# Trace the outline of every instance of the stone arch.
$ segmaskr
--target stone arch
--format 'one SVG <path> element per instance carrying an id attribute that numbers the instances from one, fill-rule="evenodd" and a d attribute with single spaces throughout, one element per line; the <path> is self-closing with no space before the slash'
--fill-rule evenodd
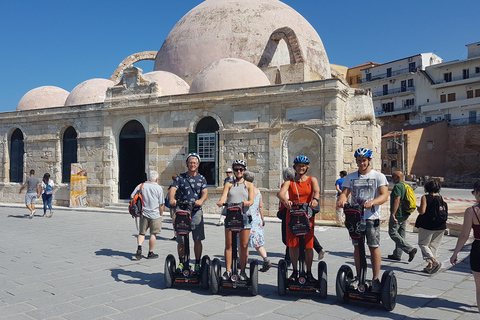
<path id="1" fill-rule="evenodd" d="M 188 132 L 194 132 L 196 127 L 197 127 L 199 121 L 206 117 L 211 117 L 215 119 L 219 127 L 219 131 L 224 130 L 224 126 L 223 122 L 220 117 L 216 114 L 211 112 L 205 111 L 200 115 L 197 115 L 193 117 L 193 118 L 190 122 L 188 128 Z"/>
<path id="2" fill-rule="evenodd" d="M 258 65 L 259 68 L 264 68 L 269 67 L 280 41 L 284 40 L 287 46 L 289 52 L 290 60 L 290 64 L 304 63 L 304 58 L 300 43 L 293 29 L 287 27 L 283 27 L 274 31 L 271 35 L 268 41 Z"/>
<path id="3" fill-rule="evenodd" d="M 306 127 L 293 129 L 285 134 L 282 143 L 282 169 L 293 166 L 293 159 L 300 154 L 308 156 L 310 160 L 310 166 L 309 175 L 317 178 L 320 185 L 321 193 L 323 193 L 324 170 L 323 166 L 324 156 L 323 152 L 324 148 L 323 140 L 316 130 Z"/>
<path id="4" fill-rule="evenodd" d="M 143 51 L 145 52 L 136 53 L 124 59 L 119 65 L 115 71 L 110 78 L 110 80 L 115 82 L 115 84 L 119 82 L 122 76 L 125 69 L 131 66 L 135 63 L 140 61 L 144 61 L 148 60 L 155 61 L 156 55 L 157 55 L 157 51 Z"/>
<path id="5" fill-rule="evenodd" d="M 25 155 L 24 143 L 25 137 L 23 132 L 20 128 L 15 128 L 10 134 L 8 139 L 10 148 L 9 149 L 9 158 L 10 162 L 9 171 L 9 182 L 22 182 L 23 180 L 24 159 Z"/>
<path id="6" fill-rule="evenodd" d="M 61 171 L 62 183 L 66 183 L 70 182 L 71 170 L 71 163 L 77 163 L 78 159 L 78 131 L 72 126 L 67 126 L 62 129 L 60 141 L 61 141 Z"/>

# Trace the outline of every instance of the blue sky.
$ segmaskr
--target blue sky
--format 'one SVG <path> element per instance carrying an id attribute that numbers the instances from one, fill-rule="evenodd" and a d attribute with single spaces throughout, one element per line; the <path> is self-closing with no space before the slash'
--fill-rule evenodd
<path id="1" fill-rule="evenodd" d="M 1 63 L 0 92 L 0 112 L 14 111 L 21 97 L 31 89 L 46 85 L 57 86 L 69 91 L 82 82 L 94 78 L 109 78 L 123 59 L 134 53 L 150 50 L 158 51 L 169 32 L 180 18 L 202 1 L 198 0 L 165 1 L 157 0 L 86 0 L 78 1 L 56 0 L 1 0 L 0 5 L 0 59 Z M 322 39 L 331 63 L 352 67 L 369 61 L 384 63 L 420 53 L 433 52 L 447 61 L 467 59 L 467 51 L 465 45 L 480 41 L 478 14 L 480 10 L 480 0 L 404 0 L 400 1 L 386 0 L 283 0 L 305 17 L 314 27 Z M 152 71 L 154 63 L 149 61 L 136 64 L 146 72 Z"/>

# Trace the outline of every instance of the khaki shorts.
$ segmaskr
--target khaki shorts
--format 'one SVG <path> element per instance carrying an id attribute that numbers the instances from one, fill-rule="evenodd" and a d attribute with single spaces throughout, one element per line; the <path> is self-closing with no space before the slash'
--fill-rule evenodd
<path id="1" fill-rule="evenodd" d="M 150 234 L 157 234 L 161 232 L 162 224 L 162 218 L 156 219 L 151 219 L 147 218 L 142 215 L 143 216 L 140 216 L 139 230 L 139 234 L 144 235 L 145 235 L 147 230 L 150 229 Z"/>
<path id="2" fill-rule="evenodd" d="M 374 220 L 366 220 L 366 235 L 365 233 L 367 245 L 370 247 L 379 247 L 380 245 L 380 221 L 381 220 L 378 219 Z M 352 239 L 352 244 L 355 246 L 359 244 L 359 241 L 355 239 L 356 240 Z"/>

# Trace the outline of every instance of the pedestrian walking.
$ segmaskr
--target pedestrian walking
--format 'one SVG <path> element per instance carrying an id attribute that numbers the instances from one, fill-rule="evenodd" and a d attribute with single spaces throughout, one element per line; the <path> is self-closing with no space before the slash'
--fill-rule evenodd
<path id="1" fill-rule="evenodd" d="M 35 214 L 35 202 L 37 198 L 37 195 L 40 194 L 40 183 L 39 179 L 35 177 L 35 170 L 31 169 L 29 177 L 25 180 L 25 182 L 20 189 L 19 194 L 23 191 L 24 188 L 28 188 L 27 189 L 25 197 L 25 202 L 26 206 L 30 211 L 29 218 L 32 219 Z"/>
<path id="2" fill-rule="evenodd" d="M 169 187 L 167 191 L 167 196 L 165 200 L 165 206 L 168 206 L 171 220 L 172 220 L 173 234 L 174 232 L 173 238 L 172 238 L 169 240 L 176 241 L 176 235 L 177 237 L 175 230 L 175 207 L 170 205 L 170 203 L 169 192 L 173 184 L 173 183 L 178 175 L 179 174 L 175 174 L 173 175 L 172 176 L 172 183 Z"/>
<path id="3" fill-rule="evenodd" d="M 395 184 L 390 195 L 390 211 L 389 228 L 388 230 L 390 238 L 395 242 L 395 248 L 392 254 L 387 256 L 389 260 L 400 261 L 403 251 L 409 255 L 408 262 L 412 261 L 417 253 L 417 249 L 412 247 L 406 240 L 406 229 L 407 221 L 410 215 L 411 214 L 403 210 L 402 204 L 406 196 L 406 191 L 404 181 L 404 173 L 397 171 L 392 174 L 392 180 Z"/>
<path id="4" fill-rule="evenodd" d="M 477 307 L 480 313 L 480 209 L 479 205 L 480 201 L 480 180 L 478 180 L 474 183 L 474 187 L 472 193 L 476 200 L 476 204 L 466 209 L 461 233 L 457 240 L 457 242 L 453 253 L 450 259 L 451 264 L 454 265 L 458 263 L 458 254 L 465 244 L 469 237 L 471 229 L 473 229 L 474 240 L 471 247 L 470 256 L 470 265 L 474 278 L 476 290 L 476 297 Z"/>
<path id="5" fill-rule="evenodd" d="M 47 210 L 47 206 L 51 214 L 46 217 L 51 218 L 53 215 L 53 210 L 52 205 L 53 193 L 55 186 L 53 180 L 49 178 L 51 177 L 49 173 L 45 173 L 41 182 L 41 184 L 37 197 L 42 197 L 43 203 L 43 216 L 46 216 Z M 31 219 L 34 216 L 32 215 Z"/>
<path id="6" fill-rule="evenodd" d="M 335 186 L 337 193 L 337 202 L 338 200 L 338 199 L 341 194 L 343 188 L 343 184 L 344 180 L 347 175 L 347 172 L 343 170 L 339 172 L 340 178 L 336 180 L 335 185 Z M 337 208 L 336 213 L 337 218 L 337 222 L 341 223 L 343 220 L 343 211 L 341 208 Z"/>
<path id="7" fill-rule="evenodd" d="M 436 259 L 439 246 L 441 243 L 446 226 L 445 221 L 437 221 L 436 216 L 436 212 L 441 204 L 443 204 L 443 197 L 439 194 L 441 187 L 439 181 L 431 180 L 425 183 L 424 189 L 427 194 L 422 196 L 420 206 L 417 210 L 419 215 L 416 220 L 415 227 L 419 229 L 418 236 L 418 244 L 421 250 L 423 258 L 429 264 L 422 270 L 425 272 L 431 274 L 435 273 L 441 269 L 441 262 Z"/>
<path id="8" fill-rule="evenodd" d="M 263 203 L 262 196 L 258 188 L 254 186 L 254 200 L 253 205 L 251 205 L 249 209 L 249 213 L 252 218 L 252 226 L 250 231 L 249 242 L 249 247 L 254 248 L 259 254 L 263 260 L 263 264 L 259 271 L 261 272 L 265 272 L 269 270 L 271 266 L 271 263 L 267 256 L 267 253 L 264 246 L 265 244 L 264 230 L 265 222 L 263 212 Z M 249 182 L 253 184 L 254 178 L 254 174 L 247 170 L 244 174 L 244 179 Z"/>
<path id="9" fill-rule="evenodd" d="M 145 182 L 138 185 L 132 193 L 130 198 L 133 198 L 137 191 L 142 187 L 141 191 L 143 198 L 143 210 L 140 217 L 139 228 L 139 233 L 137 239 L 137 244 L 136 259 L 138 260 L 142 258 L 142 246 L 148 229 L 150 231 L 148 259 L 157 259 L 159 255 L 154 253 L 154 249 L 156 242 L 156 235 L 161 232 L 162 224 L 162 219 L 164 208 L 164 195 L 162 187 L 158 183 L 158 179 L 159 175 L 157 171 L 151 170 L 148 175 L 148 181 Z"/>
<path id="10" fill-rule="evenodd" d="M 200 272 L 200 263 L 203 247 L 201 242 L 205 239 L 204 222 L 202 206 L 208 195 L 206 180 L 203 175 L 199 174 L 198 170 L 201 160 L 200 156 L 195 153 L 191 153 L 186 157 L 187 172 L 179 174 L 174 181 L 169 191 L 170 205 L 175 207 L 178 202 L 190 202 L 194 204 L 191 214 L 194 227 L 192 234 L 194 245 L 195 263 L 194 272 Z M 179 260 L 179 264 L 177 268 L 180 272 L 183 270 L 184 256 L 184 237 L 176 237 L 177 243 L 177 249 Z"/>

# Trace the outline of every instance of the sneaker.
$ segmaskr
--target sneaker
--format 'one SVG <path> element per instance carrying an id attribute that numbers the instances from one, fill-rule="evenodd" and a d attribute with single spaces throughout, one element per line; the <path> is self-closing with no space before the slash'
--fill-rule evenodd
<path id="1" fill-rule="evenodd" d="M 183 263 L 179 263 L 178 268 L 177 266 L 177 271 L 180 272 L 184 271 L 183 270 Z"/>
<path id="2" fill-rule="evenodd" d="M 375 293 L 379 293 L 381 290 L 381 284 L 379 279 L 378 278 L 372 281 L 372 289 L 371 291 Z"/>
<path id="3" fill-rule="evenodd" d="M 225 224 L 223 222 L 219 222 L 215 225 L 218 226 L 222 226 Z"/>
<path id="4" fill-rule="evenodd" d="M 312 273 L 311 272 L 307 272 L 306 278 L 307 282 L 314 283 L 318 281 L 314 278 Z"/>
<path id="5" fill-rule="evenodd" d="M 135 256 L 137 260 L 140 260 L 142 257 L 142 250 L 140 249 L 139 248 L 136 252 L 136 256 Z"/>
<path id="6" fill-rule="evenodd" d="M 226 281 L 230 280 L 231 276 L 231 271 L 225 271 L 222 276 L 222 280 Z"/>
<path id="7" fill-rule="evenodd" d="M 176 236 L 174 236 L 174 237 L 169 240 L 173 241 L 176 241 Z"/>
<path id="8" fill-rule="evenodd" d="M 415 248 L 409 253 L 409 257 L 408 262 L 411 262 L 414 258 L 417 252 L 417 249 Z"/>
<path id="9" fill-rule="evenodd" d="M 358 288 L 359 281 L 357 277 L 355 277 L 350 283 L 350 287 L 355 290 L 359 289 Z"/>
<path id="10" fill-rule="evenodd" d="M 150 259 L 155 259 L 159 257 L 159 255 L 152 252 L 149 252 L 147 258 Z"/>
<path id="11" fill-rule="evenodd" d="M 292 281 L 296 281 L 298 277 L 298 272 L 297 270 L 293 270 L 292 273 L 288 279 L 288 280 Z"/>
<path id="12" fill-rule="evenodd" d="M 387 258 L 391 260 L 397 261 L 401 261 L 401 258 L 397 257 L 393 255 L 388 255 Z"/>
<path id="13" fill-rule="evenodd" d="M 30 219 L 32 219 L 33 218 L 35 214 L 35 210 L 31 211 L 29 218 Z"/>
<path id="14" fill-rule="evenodd" d="M 322 248 L 318 253 L 318 259 L 319 261 L 323 259 L 325 254 L 325 250 Z"/>
<path id="15" fill-rule="evenodd" d="M 271 266 L 271 264 L 270 260 L 266 260 L 268 261 L 264 261 L 262 268 L 258 271 L 262 272 L 265 272 L 269 270 Z"/>
<path id="16" fill-rule="evenodd" d="M 50 210 L 50 215 L 47 217 L 50 218 L 53 216 L 53 210 Z"/>
<path id="17" fill-rule="evenodd" d="M 243 272 L 240 272 L 238 279 L 242 281 L 246 281 L 248 278 L 245 272 L 246 271 L 241 271 Z"/>
<path id="18" fill-rule="evenodd" d="M 200 273 L 200 264 L 195 264 L 194 271 L 196 273 Z"/>

